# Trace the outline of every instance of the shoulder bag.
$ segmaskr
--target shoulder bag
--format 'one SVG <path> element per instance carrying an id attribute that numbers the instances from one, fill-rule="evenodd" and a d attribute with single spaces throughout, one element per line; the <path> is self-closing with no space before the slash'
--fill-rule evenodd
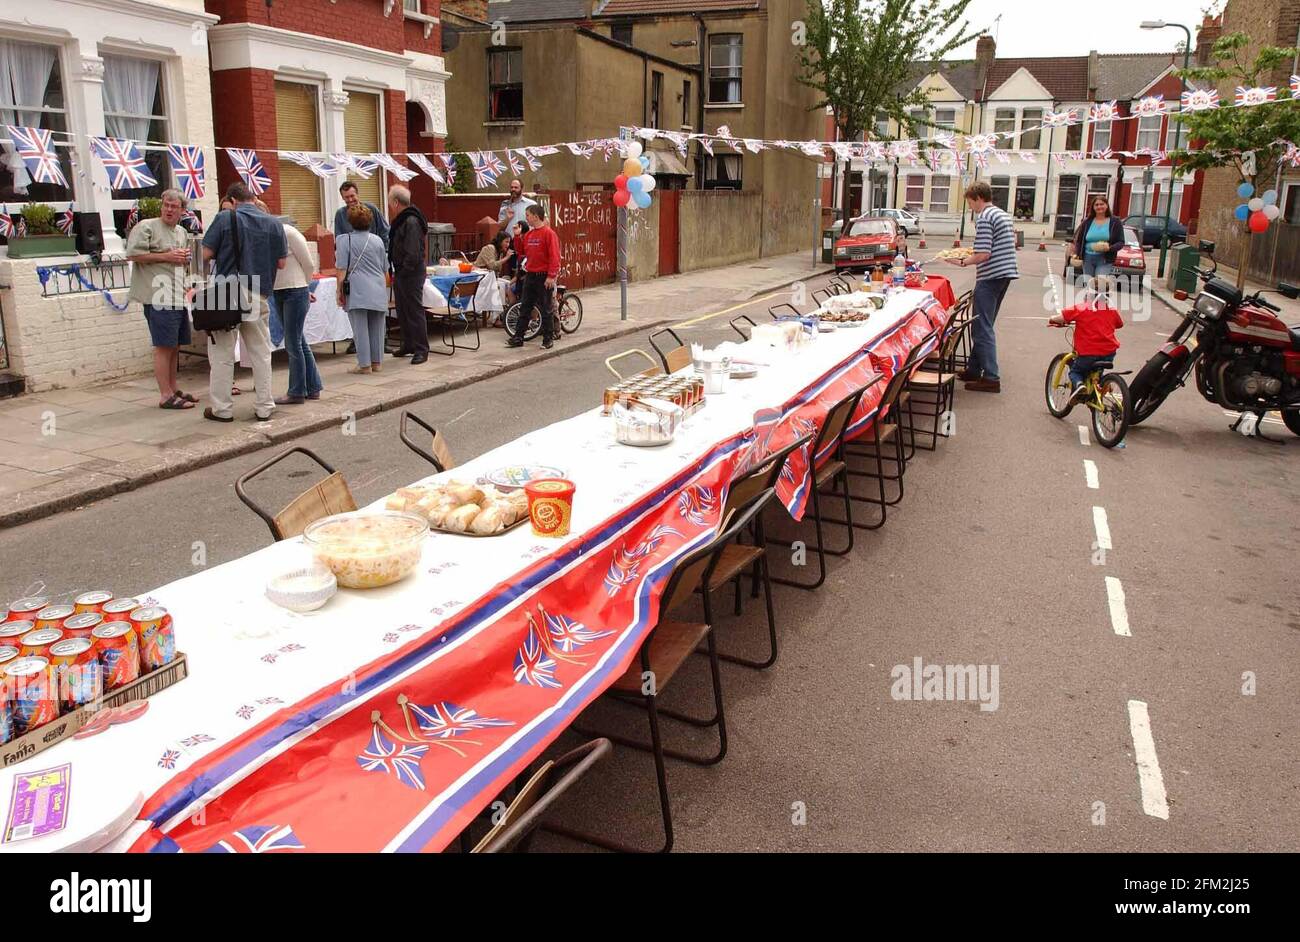
<path id="1" fill-rule="evenodd" d="M 237 211 L 231 209 L 231 233 L 234 247 L 235 269 L 233 275 L 221 276 L 213 275 L 198 289 L 193 300 L 191 311 L 194 329 L 210 333 L 235 329 L 253 311 L 253 304 L 248 287 L 240 270 L 242 258 Z"/>

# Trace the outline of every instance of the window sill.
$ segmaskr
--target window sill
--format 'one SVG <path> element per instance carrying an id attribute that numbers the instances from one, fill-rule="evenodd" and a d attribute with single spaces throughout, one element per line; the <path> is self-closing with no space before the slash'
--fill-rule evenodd
<path id="1" fill-rule="evenodd" d="M 490 120 L 483 122 L 483 127 L 523 127 L 526 122 L 522 119 L 498 119 Z"/>
<path id="2" fill-rule="evenodd" d="M 744 103 L 733 103 L 723 102 L 717 103 L 709 102 L 704 104 L 705 110 L 744 110 Z"/>
<path id="3" fill-rule="evenodd" d="M 423 35 L 425 39 L 429 38 L 431 34 L 433 26 L 437 25 L 441 22 L 438 17 L 425 14 L 421 12 L 407 10 L 403 9 L 403 15 L 405 19 L 421 23 L 423 26 Z"/>

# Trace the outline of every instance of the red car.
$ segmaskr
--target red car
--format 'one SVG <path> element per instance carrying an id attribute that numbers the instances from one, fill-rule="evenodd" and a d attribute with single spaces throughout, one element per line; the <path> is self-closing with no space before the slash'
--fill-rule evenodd
<path id="1" fill-rule="evenodd" d="M 883 216 L 863 216 L 852 221 L 846 234 L 837 239 L 834 246 L 834 263 L 837 270 L 889 268 L 897 254 L 907 255 L 907 247 L 905 239 L 894 220 Z"/>
<path id="2" fill-rule="evenodd" d="M 1125 225 L 1124 230 L 1125 243 L 1118 251 L 1116 260 L 1112 267 L 1111 275 L 1119 284 L 1141 291 L 1146 270 L 1145 250 L 1136 229 Z M 1066 245 L 1067 258 L 1063 276 L 1067 281 L 1072 278 L 1077 279 L 1081 277 L 1082 268 L 1072 269 L 1069 262 L 1070 246 Z"/>

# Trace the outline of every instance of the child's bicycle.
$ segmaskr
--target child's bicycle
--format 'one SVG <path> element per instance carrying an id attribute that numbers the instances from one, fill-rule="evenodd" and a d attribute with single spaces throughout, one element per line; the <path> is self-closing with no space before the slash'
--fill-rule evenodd
<path id="1" fill-rule="evenodd" d="M 1069 375 L 1069 369 L 1077 355 L 1072 348 L 1070 352 L 1057 354 L 1050 362 L 1045 378 L 1045 397 L 1048 410 L 1054 417 L 1063 418 L 1069 414 L 1075 405 L 1081 402 L 1091 410 L 1091 422 L 1094 435 L 1102 447 L 1113 448 L 1125 438 L 1130 421 L 1130 398 L 1128 386 L 1123 376 L 1132 371 L 1104 372 L 1114 367 L 1113 358 L 1098 361 L 1087 377 L 1078 398 L 1074 395 L 1075 389 Z M 1073 325 L 1066 327 L 1073 348 Z"/>
<path id="2" fill-rule="evenodd" d="M 578 295 L 570 292 L 562 285 L 557 285 L 553 294 L 553 314 L 557 328 L 557 336 L 574 333 L 580 326 L 583 315 L 582 302 Z M 504 316 L 504 325 L 509 335 L 514 336 L 515 326 L 522 310 L 521 302 L 516 302 L 508 308 Z M 541 331 L 541 312 L 534 306 L 528 326 L 523 336 L 524 341 L 533 340 Z"/>

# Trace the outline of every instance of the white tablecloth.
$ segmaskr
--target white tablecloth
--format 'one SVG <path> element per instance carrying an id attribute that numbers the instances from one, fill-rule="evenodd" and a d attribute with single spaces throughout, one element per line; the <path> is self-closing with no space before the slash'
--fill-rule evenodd
<path id="1" fill-rule="evenodd" d="M 484 275 L 479 284 L 475 297 L 475 308 L 480 313 L 501 313 L 504 309 L 504 289 L 507 282 L 490 271 L 476 269 L 474 273 Z M 424 306 L 436 312 L 445 311 L 447 306 L 446 296 L 430 281 L 426 281 L 423 298 Z"/>

